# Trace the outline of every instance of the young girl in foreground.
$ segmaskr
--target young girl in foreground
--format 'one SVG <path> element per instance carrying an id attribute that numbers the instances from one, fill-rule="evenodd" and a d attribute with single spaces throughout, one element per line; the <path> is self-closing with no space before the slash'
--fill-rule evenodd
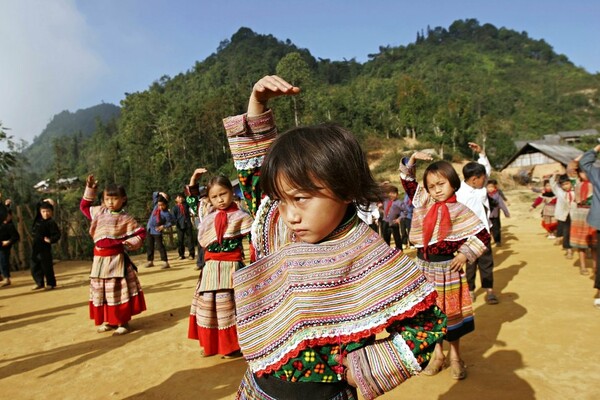
<path id="1" fill-rule="evenodd" d="M 208 197 L 214 210 L 204 218 L 198 229 L 198 240 L 205 253 L 205 264 L 201 271 L 195 291 L 190 312 L 188 334 L 188 338 L 198 340 L 205 356 L 220 354 L 225 358 L 239 356 L 239 346 L 235 321 L 235 308 L 233 290 L 233 273 L 243 266 L 243 239 L 249 235 L 253 217 L 239 209 L 234 200 L 233 188 L 229 178 L 222 176 L 215 176 L 207 183 Z M 194 174 L 201 174 L 207 170 L 197 169 Z"/>
<path id="2" fill-rule="evenodd" d="M 490 235 L 482 222 L 468 207 L 457 201 L 455 193 L 461 185 L 460 179 L 452 165 L 444 161 L 435 162 L 429 165 L 423 174 L 423 185 L 417 185 L 414 174 L 414 167 L 417 160 L 431 160 L 430 155 L 416 151 L 405 164 L 401 162 L 400 167 L 403 186 L 413 201 L 414 207 L 410 240 L 417 249 L 417 264 L 429 281 L 435 285 L 438 294 L 437 305 L 448 316 L 447 332 L 444 338 L 450 343 L 449 358 L 452 379 L 464 379 L 466 375 L 465 365 L 460 356 L 459 346 L 461 337 L 474 330 L 473 308 L 466 277 L 463 268 L 467 261 L 474 262 L 485 250 L 490 241 Z M 438 343 L 435 349 L 435 355 L 423 372 L 426 375 L 435 375 L 446 365 L 442 345 Z"/>
<path id="3" fill-rule="evenodd" d="M 236 168 L 248 179 L 259 177 L 265 194 L 253 225 L 252 238 L 259 261 L 234 274 L 238 334 L 242 352 L 249 366 L 237 394 L 237 399 L 357 399 L 357 386 L 365 399 L 372 399 L 392 389 L 419 372 L 444 332 L 445 317 L 435 305 L 435 290 L 412 261 L 399 250 L 391 248 L 356 215 L 357 206 L 367 208 L 371 202 L 379 200 L 379 188 L 372 178 L 365 156 L 353 135 L 339 126 L 325 125 L 297 128 L 277 137 L 272 112 L 265 107 L 268 100 L 276 96 L 297 94 L 300 90 L 277 76 L 266 76 L 256 83 L 251 95 L 247 114 L 228 118 L 224 121 Z M 391 334 L 386 338 L 375 341 L 375 335 L 387 331 Z M 261 200 L 254 192 L 253 199 Z"/>
<path id="4" fill-rule="evenodd" d="M 103 201 L 101 206 L 91 206 L 97 197 L 97 183 L 93 175 L 89 175 L 86 182 L 86 188 L 80 204 L 81 211 L 91 222 L 89 231 L 94 243 L 94 255 L 92 268 L 90 274 L 90 299 L 89 306 L 90 318 L 94 320 L 96 325 L 102 325 L 96 330 L 100 333 L 115 330 L 114 335 L 121 335 L 129 332 L 128 323 L 132 316 L 140 313 L 147 309 L 141 286 L 137 277 L 136 268 L 127 254 L 127 250 L 136 250 L 142 247 L 146 233 L 145 229 L 138 224 L 136 220 L 123 209 L 127 203 L 127 198 L 125 190 L 122 186 L 111 184 L 107 185 L 103 193 Z"/>

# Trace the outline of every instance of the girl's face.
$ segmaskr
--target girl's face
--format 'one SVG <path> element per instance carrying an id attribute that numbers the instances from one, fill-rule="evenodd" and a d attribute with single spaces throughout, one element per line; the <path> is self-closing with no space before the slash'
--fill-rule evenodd
<path id="1" fill-rule="evenodd" d="M 552 188 L 550 184 L 551 183 L 546 183 L 544 186 L 544 191 L 548 193 L 552 192 Z"/>
<path id="2" fill-rule="evenodd" d="M 488 193 L 492 194 L 493 193 L 496 191 L 496 186 L 492 184 L 488 184 L 486 187 Z"/>
<path id="3" fill-rule="evenodd" d="M 120 211 L 123 206 L 125 202 L 126 198 L 119 196 L 108 195 L 104 195 L 103 202 L 105 207 L 106 207 L 111 211 Z"/>
<path id="4" fill-rule="evenodd" d="M 317 193 L 309 193 L 301 189 L 290 186 L 283 178 L 279 183 L 282 193 L 282 198 L 279 199 L 279 210 L 280 214 L 288 228 L 290 228 L 301 241 L 308 243 L 318 243 L 326 237 L 341 223 L 350 202 L 338 199 L 329 189 L 322 189 Z"/>
<path id="5" fill-rule="evenodd" d="M 233 192 L 229 189 L 217 184 L 212 186 L 208 192 L 208 197 L 212 205 L 219 210 L 223 210 L 229 207 L 233 201 Z"/>
<path id="6" fill-rule="evenodd" d="M 430 172 L 427 177 L 427 185 L 426 189 L 431 197 L 437 202 L 444 201 L 451 197 L 454 193 L 454 189 L 447 178 L 435 172 Z"/>

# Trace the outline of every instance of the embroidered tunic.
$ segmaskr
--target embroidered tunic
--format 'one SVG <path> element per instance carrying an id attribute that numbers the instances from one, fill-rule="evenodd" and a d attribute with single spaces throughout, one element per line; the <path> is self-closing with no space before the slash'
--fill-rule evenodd
<path id="1" fill-rule="evenodd" d="M 252 210 L 258 210 L 252 228 L 252 238 L 258 261 L 234 274 L 234 281 L 239 339 L 242 351 L 254 376 L 246 374 L 237 398 L 270 398 L 255 387 L 254 378 L 268 376 L 291 382 L 316 382 L 333 383 L 342 381 L 343 368 L 333 355 L 342 355 L 353 359 L 353 370 L 363 397 L 371 399 L 391 389 L 418 372 L 421 364 L 429 359 L 435 343 L 442 339 L 446 317 L 435 306 L 435 291 L 408 257 L 400 251 L 388 247 L 382 239 L 357 217 L 355 208 L 351 206 L 341 225 L 319 244 L 294 243 L 291 233 L 280 218 L 277 201 L 262 197 L 258 183 L 260 178 L 260 165 L 269 146 L 275 138 L 276 131 L 272 113 L 268 111 L 257 117 L 238 116 L 226 118 L 224 123 L 235 163 L 245 196 Z M 387 339 L 374 342 L 374 335 L 387 329 L 392 333 Z M 370 365 L 363 364 L 368 358 Z"/>

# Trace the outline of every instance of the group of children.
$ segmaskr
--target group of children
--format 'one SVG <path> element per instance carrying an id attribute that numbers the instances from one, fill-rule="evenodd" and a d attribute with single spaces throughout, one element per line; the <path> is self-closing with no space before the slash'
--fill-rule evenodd
<path id="1" fill-rule="evenodd" d="M 567 174 L 555 174 L 544 177 L 543 186 L 538 197 L 534 200 L 529 211 L 541 206 L 542 227 L 546 230 L 548 239 L 556 239 L 555 244 L 561 244 L 567 259 L 573 259 L 576 253 L 581 275 L 590 275 L 586 256 L 591 253 L 592 263 L 592 272 L 595 274 L 597 268 L 596 255 L 597 234 L 595 229 L 588 220 L 592 203 L 594 188 L 587 175 L 580 165 L 580 156 L 567 165 Z"/>
<path id="2" fill-rule="evenodd" d="M 490 239 L 501 245 L 499 211 L 510 214 L 495 181 L 488 180 L 490 167 L 480 146 L 470 143 L 481 158 L 464 166 L 462 182 L 452 165 L 442 160 L 428 164 L 421 182 L 416 182 L 415 167 L 418 161 L 433 161 L 428 154 L 417 152 L 402 160 L 399 169 L 407 203 L 414 207 L 406 234 L 418 252 L 414 261 L 402 252 L 401 223 L 398 190 L 389 190 L 383 209 L 382 235 L 361 221 L 358 214 L 368 214 L 381 199 L 381 188 L 373 179 L 365 155 L 353 135 L 338 125 L 328 124 L 296 128 L 279 135 L 267 102 L 274 97 L 296 95 L 301 90 L 277 76 L 265 76 L 253 86 L 246 114 L 224 118 L 224 126 L 249 212 L 242 211 L 235 201 L 230 179 L 220 175 L 209 179 L 204 194 L 197 183 L 207 171 L 203 167 L 194 171 L 184 197 L 179 195 L 173 214 L 192 212 L 203 217 L 198 227 L 198 242 L 205 260 L 193 295 L 187 337 L 199 341 L 204 357 L 220 353 L 224 358 L 244 356 L 249 366 L 237 393 L 237 399 L 319 398 L 347 399 L 374 398 L 392 389 L 416 374 L 435 375 L 448 365 L 452 379 L 465 379 L 467 370 L 460 354 L 460 338 L 474 330 L 473 311 L 475 272 L 479 270 L 487 304 L 499 303 L 493 289 L 493 264 Z M 157 246 L 165 269 L 169 264 L 158 236 L 178 218 L 169 218 L 168 195 L 158 192 L 154 194 L 154 208 L 145 229 L 123 210 L 128 201 L 123 186 L 106 185 L 100 206 L 93 206 L 98 184 L 90 174 L 79 208 L 90 221 L 90 233 L 94 242 L 94 258 L 90 274 L 90 315 L 101 332 L 127 333 L 129 319 L 147 308 L 135 267 L 127 252 L 141 248 L 145 238 Z M 250 239 L 250 267 L 244 266 L 244 241 Z M 444 354 L 442 340 L 449 342 L 448 355 Z M 388 246 L 393 233 L 397 249 Z M 374 335 L 388 333 L 378 340 Z"/>

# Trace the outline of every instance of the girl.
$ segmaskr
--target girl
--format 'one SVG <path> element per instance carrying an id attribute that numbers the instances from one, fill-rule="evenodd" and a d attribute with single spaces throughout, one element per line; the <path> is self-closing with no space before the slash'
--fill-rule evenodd
<path id="1" fill-rule="evenodd" d="M 444 338 L 450 343 L 449 360 L 452 378 L 460 380 L 466 377 L 465 365 L 460 356 L 460 338 L 474 329 L 472 301 L 463 267 L 467 261 L 473 262 L 486 251 L 486 247 L 490 241 L 490 236 L 483 222 L 464 204 L 457 202 L 455 193 L 461 185 L 460 179 L 452 165 L 444 161 L 435 162 L 429 165 L 424 172 L 422 186 L 416 183 L 414 173 L 415 160 L 431 160 L 431 156 L 417 151 L 410 158 L 407 164 L 401 163 L 400 168 L 403 186 L 413 201 L 414 208 L 410 240 L 417 249 L 417 264 L 429 281 L 435 285 L 438 294 L 437 305 L 448 316 L 447 333 Z M 435 375 L 445 366 L 445 359 L 442 344 L 438 343 L 435 348 L 435 355 L 423 371 L 424 375 Z"/>
<path id="2" fill-rule="evenodd" d="M 435 291 L 411 260 L 398 249 L 392 249 L 356 215 L 357 206 L 366 209 L 370 203 L 380 201 L 379 188 L 372 178 L 365 156 L 353 135 L 339 126 L 325 125 L 297 128 L 277 137 L 272 112 L 265 107 L 270 98 L 298 93 L 300 89 L 275 76 L 265 76 L 254 85 L 247 114 L 227 118 L 224 122 L 236 167 L 247 180 L 260 179 L 260 185 L 251 185 L 258 189 L 249 195 L 252 205 L 260 202 L 259 189 L 267 195 L 260 204 L 253 227 L 252 238 L 258 261 L 234 274 L 235 298 L 240 346 L 249 366 L 237 394 L 237 399 L 357 399 L 357 386 L 365 399 L 372 399 L 392 389 L 421 370 L 435 344 L 443 336 L 445 317 L 435 305 Z M 375 335 L 387 331 L 391 334 L 387 338 L 375 341 Z"/>
<path id="3" fill-rule="evenodd" d="M 557 239 L 555 234 L 558 226 L 558 222 L 555 217 L 555 208 L 557 200 L 552 190 L 549 180 L 544 180 L 542 193 L 534 201 L 531 206 L 530 212 L 538 206 L 543 203 L 544 205 L 542 209 L 542 226 L 548 233 L 547 239 Z"/>
<path id="4" fill-rule="evenodd" d="M 145 299 L 137 275 L 137 269 L 127 254 L 127 250 L 138 250 L 142 246 L 146 233 L 145 229 L 137 223 L 134 218 L 125 212 L 124 208 L 128 202 L 125 190 L 122 186 L 111 184 L 107 185 L 103 193 L 103 201 L 101 206 L 92 206 L 97 194 L 97 182 L 92 175 L 88 175 L 86 182 L 86 188 L 80 204 L 80 210 L 91 222 L 89 231 L 94 243 L 94 255 L 92 268 L 90 274 L 90 297 L 89 304 L 90 318 L 94 320 L 96 326 L 101 325 L 96 331 L 100 333 L 115 330 L 114 335 L 122 335 L 129 332 L 128 323 L 132 316 L 140 313 L 146 310 Z"/>
<path id="5" fill-rule="evenodd" d="M 222 176 L 215 176 L 207 183 L 208 197 L 213 209 L 203 220 L 198 229 L 198 242 L 204 250 L 205 264 L 201 271 L 195 291 L 191 307 L 189 322 L 188 338 L 199 340 L 203 356 L 220 354 L 225 358 L 240 356 L 235 321 L 235 308 L 233 292 L 233 272 L 243 267 L 243 238 L 249 235 L 253 217 L 239 209 L 234 200 L 233 188 L 229 178 Z M 194 174 L 202 175 L 206 169 L 197 169 Z"/>
<path id="6" fill-rule="evenodd" d="M 578 181 L 575 187 L 575 199 L 570 212 L 571 219 L 570 238 L 570 247 L 577 251 L 580 264 L 580 274 L 585 276 L 589 274 L 586 264 L 586 252 L 589 247 L 592 253 L 593 267 L 593 271 L 596 271 L 596 248 L 597 234 L 595 229 L 587 223 L 587 218 L 591 207 L 593 192 L 593 188 L 585 172 L 578 165 L 581 156 L 575 159 L 577 163 L 576 170 L 578 177 Z"/>

